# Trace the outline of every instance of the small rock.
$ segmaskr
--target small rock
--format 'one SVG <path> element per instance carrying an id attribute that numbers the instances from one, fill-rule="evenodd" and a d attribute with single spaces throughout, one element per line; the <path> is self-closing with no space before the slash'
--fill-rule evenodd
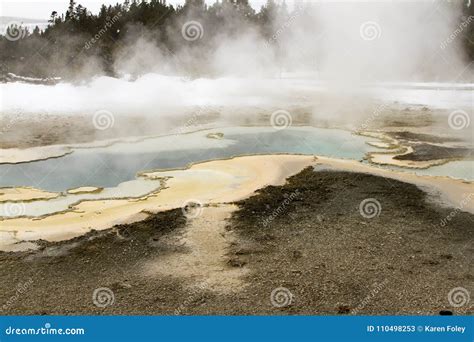
<path id="1" fill-rule="evenodd" d="M 246 263 L 246 262 L 237 258 L 231 258 L 233 259 L 229 259 L 227 263 L 232 267 L 243 267 Z"/>
<path id="2" fill-rule="evenodd" d="M 349 306 L 347 305 L 340 305 L 338 308 L 338 314 L 349 314 L 351 310 Z"/>
<path id="3" fill-rule="evenodd" d="M 292 252 L 292 255 L 293 259 L 298 259 L 302 257 L 303 255 L 301 251 L 298 251 L 296 250 Z"/>
<path id="4" fill-rule="evenodd" d="M 438 313 L 441 315 L 445 316 L 449 315 L 453 315 L 453 312 L 449 310 L 442 310 Z"/>
<path id="5" fill-rule="evenodd" d="M 112 289 L 128 289 L 132 287 L 133 286 L 125 282 L 116 282 L 111 285 Z"/>
<path id="6" fill-rule="evenodd" d="M 450 254 L 442 254 L 441 253 L 440 258 L 449 260 L 453 258 L 454 257 Z"/>

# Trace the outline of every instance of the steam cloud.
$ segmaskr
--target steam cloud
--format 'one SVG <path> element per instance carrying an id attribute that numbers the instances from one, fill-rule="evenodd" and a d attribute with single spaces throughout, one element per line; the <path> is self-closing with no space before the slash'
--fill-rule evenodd
<path id="1" fill-rule="evenodd" d="M 152 38 L 152 34 L 137 26 L 128 26 L 126 44 L 116 52 L 114 68 L 120 78 L 104 77 L 93 59 L 79 73 L 93 78 L 78 84 L 63 83 L 53 86 L 12 83 L 0 84 L 0 112 L 5 113 L 20 113 L 92 114 L 99 110 L 106 110 L 115 114 L 138 115 L 152 114 L 157 116 L 166 114 L 178 107 L 201 106 L 277 106 L 294 102 L 298 96 L 307 96 L 311 102 L 322 83 L 332 94 L 351 93 L 358 90 L 363 83 L 386 81 L 441 81 L 458 82 L 472 78 L 472 69 L 466 69 L 467 62 L 460 53 L 459 40 L 451 41 L 452 48 L 440 48 L 440 44 L 459 26 L 460 6 L 442 2 L 423 1 L 419 2 L 318 2 L 311 5 L 297 2 L 290 6 L 290 17 L 275 19 L 270 39 L 265 39 L 257 28 L 232 18 L 226 21 L 226 28 L 211 40 L 201 43 L 200 37 L 206 37 L 206 26 L 202 25 L 203 32 L 197 32 L 197 39 L 184 39 L 180 31 L 172 38 L 177 49 L 170 51 L 158 46 Z M 200 23 L 191 13 L 186 19 Z"/>

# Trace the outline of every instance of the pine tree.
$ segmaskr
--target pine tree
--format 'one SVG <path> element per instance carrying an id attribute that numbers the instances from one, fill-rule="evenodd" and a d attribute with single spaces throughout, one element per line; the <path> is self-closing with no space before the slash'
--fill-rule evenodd
<path id="1" fill-rule="evenodd" d="M 70 0 L 69 3 L 68 9 L 66 13 L 66 20 L 74 20 L 75 18 L 75 6 L 76 4 L 74 0 Z"/>

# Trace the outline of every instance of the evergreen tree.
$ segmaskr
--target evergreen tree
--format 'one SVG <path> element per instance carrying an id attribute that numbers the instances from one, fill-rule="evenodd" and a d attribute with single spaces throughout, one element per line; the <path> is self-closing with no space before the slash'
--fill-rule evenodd
<path id="1" fill-rule="evenodd" d="M 67 12 L 66 13 L 66 20 L 74 20 L 75 18 L 75 4 L 76 4 L 74 0 L 70 0 Z"/>

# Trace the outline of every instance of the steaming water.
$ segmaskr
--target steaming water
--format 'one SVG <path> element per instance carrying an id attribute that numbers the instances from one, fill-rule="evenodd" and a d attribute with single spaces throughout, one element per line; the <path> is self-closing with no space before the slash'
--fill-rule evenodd
<path id="1" fill-rule="evenodd" d="M 0 165 L 0 187 L 29 186 L 51 191 L 61 191 L 82 186 L 93 186 L 106 188 L 102 192 L 85 194 L 67 194 L 51 200 L 41 200 L 24 203 L 26 216 L 39 216 L 65 210 L 73 204 L 83 200 L 87 200 L 126 197 L 140 197 L 160 188 L 160 181 L 136 177 L 137 172 L 154 169 L 180 168 L 196 162 L 248 154 L 293 153 L 322 155 L 340 158 L 361 159 L 367 151 L 376 149 L 367 145 L 368 138 L 353 135 L 347 131 L 306 127 L 290 128 L 281 130 L 265 127 L 233 127 L 201 131 L 188 134 L 153 138 L 134 143 L 119 143 L 103 148 L 77 149 L 71 154 L 59 158 L 13 165 L 6 164 Z M 207 138 L 208 134 L 219 132 L 224 134 L 223 139 Z M 0 216 L 6 216 L 6 206 L 0 203 Z"/>
<path id="2" fill-rule="evenodd" d="M 294 104 L 300 102 L 318 100 L 318 94 L 341 95 L 341 89 L 322 81 L 288 75 L 284 78 L 247 79 L 230 77 L 215 79 L 202 78 L 190 80 L 180 77 L 149 73 L 132 82 L 127 80 L 108 77 L 98 77 L 86 85 L 79 86 L 66 83 L 60 83 L 54 86 L 39 85 L 16 82 L 0 84 L 0 93 L 2 97 L 0 104 L 0 113 L 22 114 L 52 113 L 60 115 L 91 113 L 105 109 L 117 115 L 121 114 L 130 116 L 134 113 L 153 115 L 163 115 L 170 108 L 185 106 L 243 106 L 280 106 L 286 109 L 289 103 Z M 474 89 L 474 83 L 406 83 L 361 84 L 350 89 L 349 93 L 383 101 L 425 105 L 431 107 L 455 109 L 472 108 L 472 93 Z M 28 93 L 28 102 L 23 98 Z"/>
<path id="3" fill-rule="evenodd" d="M 50 191 L 60 191 L 83 186 L 114 187 L 123 182 L 133 180 L 138 172 L 153 169 L 182 168 L 192 163 L 214 159 L 218 159 L 247 154 L 293 153 L 322 155 L 340 158 L 361 159 L 365 153 L 375 148 L 366 145 L 367 138 L 353 135 L 346 131 L 331 129 L 322 129 L 305 127 L 284 129 L 278 131 L 272 128 L 247 127 L 245 128 L 226 128 L 202 131 L 181 135 L 167 136 L 148 139 L 135 143 L 118 143 L 108 147 L 84 149 L 76 149 L 73 153 L 60 158 L 12 165 L 4 164 L 0 166 L 0 187 L 30 186 Z M 224 134 L 224 139 L 207 138 L 206 134 L 220 132 Z"/>

